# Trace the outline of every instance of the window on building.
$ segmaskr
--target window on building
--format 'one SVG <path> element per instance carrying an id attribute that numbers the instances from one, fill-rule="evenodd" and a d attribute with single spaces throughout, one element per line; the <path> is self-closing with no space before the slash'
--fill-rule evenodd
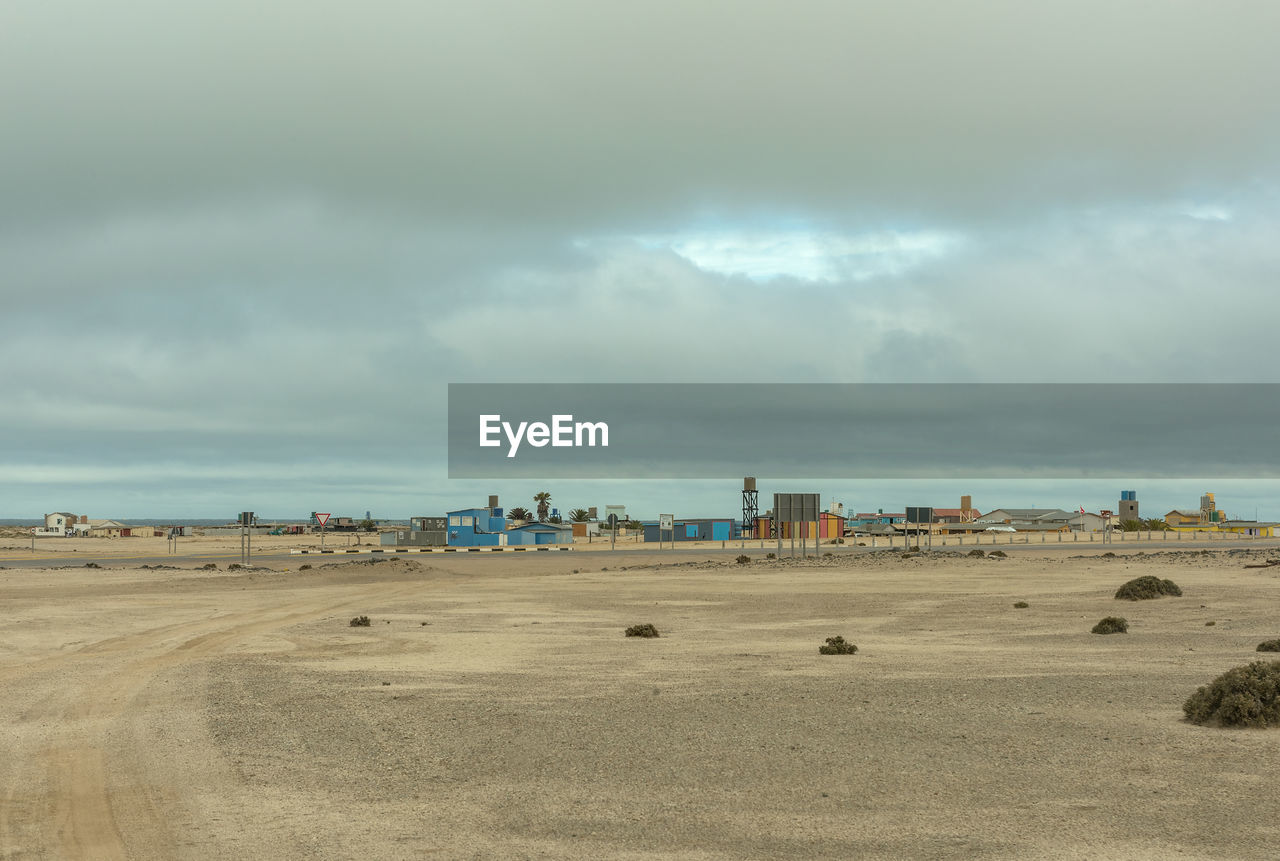
<path id="1" fill-rule="evenodd" d="M 473 516 L 462 516 L 460 525 L 465 526 L 473 526 Z"/>
<path id="2" fill-rule="evenodd" d="M 461 526 L 461 518 L 456 515 L 452 515 L 449 519 L 449 526 Z"/>

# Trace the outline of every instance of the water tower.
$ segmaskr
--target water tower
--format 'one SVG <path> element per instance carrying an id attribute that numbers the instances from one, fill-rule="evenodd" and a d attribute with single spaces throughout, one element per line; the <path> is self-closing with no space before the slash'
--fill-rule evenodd
<path id="1" fill-rule="evenodd" d="M 756 479 L 752 477 L 745 477 L 742 494 L 742 521 L 741 528 L 744 535 L 754 529 L 755 522 L 758 517 L 758 492 L 756 488 Z"/>
<path id="2" fill-rule="evenodd" d="M 1122 490 L 1117 510 L 1120 522 L 1123 523 L 1129 520 L 1140 520 L 1139 511 L 1139 506 L 1136 496 L 1136 491 L 1130 490 Z"/>

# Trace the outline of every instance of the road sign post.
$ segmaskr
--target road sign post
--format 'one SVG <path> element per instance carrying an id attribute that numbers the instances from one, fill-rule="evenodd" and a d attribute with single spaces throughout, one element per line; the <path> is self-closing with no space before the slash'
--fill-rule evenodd
<path id="1" fill-rule="evenodd" d="M 317 512 L 314 516 L 319 524 L 321 532 L 321 548 L 323 551 L 324 545 L 325 531 L 325 527 L 330 516 L 330 513 L 321 513 Z"/>
<path id="2" fill-rule="evenodd" d="M 674 550 L 674 516 L 671 514 L 659 514 L 659 550 L 662 546 L 662 536 L 663 532 L 670 532 L 673 548 Z"/>
<path id="3" fill-rule="evenodd" d="M 612 552 L 615 548 L 619 518 L 616 513 L 610 513 L 607 519 L 610 527 L 611 543 L 610 548 Z"/>
<path id="4" fill-rule="evenodd" d="M 250 511 L 245 511 L 240 513 L 239 520 L 242 526 L 242 564 L 248 565 L 251 564 L 251 529 L 254 519 L 255 513 Z"/>

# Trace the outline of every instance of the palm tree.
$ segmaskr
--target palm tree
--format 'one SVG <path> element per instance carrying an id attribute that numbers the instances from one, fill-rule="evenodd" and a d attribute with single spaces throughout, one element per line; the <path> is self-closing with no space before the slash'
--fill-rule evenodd
<path id="1" fill-rule="evenodd" d="M 587 522 L 589 519 L 589 512 L 585 509 L 580 508 L 571 510 L 568 514 L 569 518 L 572 522 Z"/>
<path id="2" fill-rule="evenodd" d="M 551 494 L 544 491 L 534 494 L 534 500 L 537 504 L 537 517 L 540 522 L 546 522 L 549 514 L 549 502 L 551 498 Z"/>
<path id="3" fill-rule="evenodd" d="M 507 513 L 508 518 L 515 520 L 520 520 L 527 521 L 532 519 L 532 514 L 526 509 L 521 507 L 517 507 L 509 510 Z"/>

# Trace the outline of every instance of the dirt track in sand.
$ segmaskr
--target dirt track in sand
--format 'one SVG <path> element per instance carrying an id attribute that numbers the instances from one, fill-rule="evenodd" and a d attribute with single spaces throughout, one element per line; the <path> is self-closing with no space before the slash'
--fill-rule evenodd
<path id="1" fill-rule="evenodd" d="M 1268 789 L 1277 763 L 1277 733 L 1206 730 L 1180 721 L 1181 699 L 1223 669 L 1254 659 L 1253 644 L 1279 634 L 1280 574 L 1243 569 L 1243 558 L 1196 554 L 1149 559 L 875 559 L 806 567 L 786 564 L 655 566 L 650 559 L 610 559 L 611 569 L 569 573 L 578 559 L 472 560 L 454 565 L 356 564 L 289 573 L 120 570 L 0 571 L 0 680 L 6 691 L 0 717 L 11 730 L 0 772 L 0 845 L 3 858 L 427 857 L 1195 857 L 1272 858 L 1280 845 L 1279 806 Z M 1176 579 L 1188 596 L 1134 604 L 1109 598 L 1119 582 L 1147 572 Z M 1117 613 L 1130 618 L 1130 635 L 1098 638 L 1085 632 L 1099 617 Z M 860 645 L 852 658 L 820 658 L 817 643 L 838 632 Z M 667 635 L 650 643 L 624 639 L 622 626 L 651 620 Z M 372 615 L 371 629 L 349 628 L 347 618 Z"/>

